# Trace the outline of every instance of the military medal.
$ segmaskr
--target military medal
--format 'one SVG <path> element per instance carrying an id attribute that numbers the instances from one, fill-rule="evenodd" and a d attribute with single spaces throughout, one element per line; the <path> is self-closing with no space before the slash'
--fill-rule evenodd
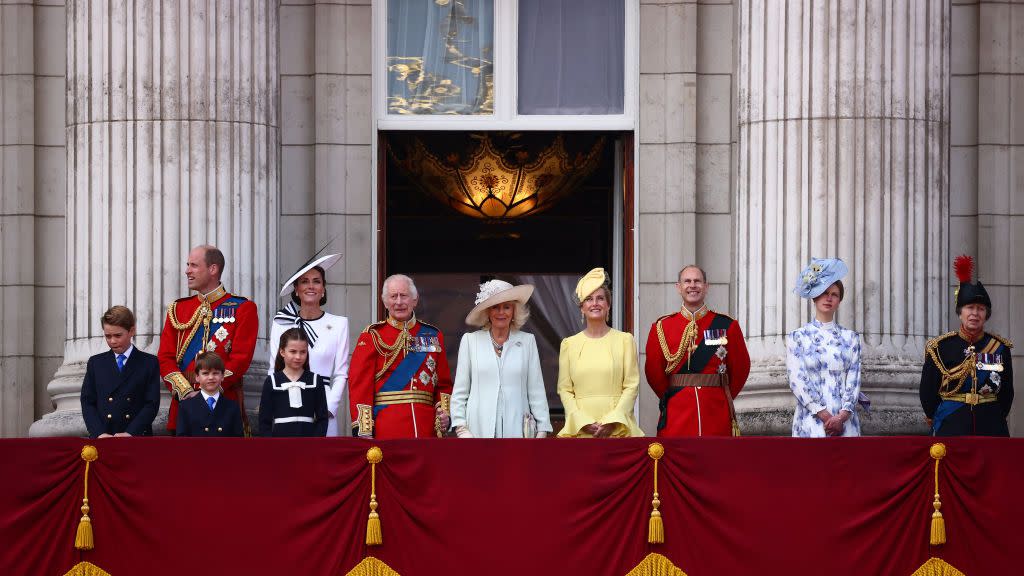
<path id="1" fill-rule="evenodd" d="M 225 343 L 224 349 L 226 353 L 230 354 L 232 348 L 232 344 L 231 341 L 229 341 Z"/>
<path id="2" fill-rule="evenodd" d="M 213 352 L 216 348 L 216 343 L 214 340 L 210 340 L 207 344 L 206 346 L 206 350 L 210 352 Z"/>
<path id="3" fill-rule="evenodd" d="M 214 335 L 218 340 L 223 341 L 229 336 L 229 333 L 223 325 L 218 328 Z"/>
<path id="4" fill-rule="evenodd" d="M 1001 377 L 999 373 L 997 372 L 992 372 L 989 377 L 990 381 L 998 387 L 1001 383 Z"/>
<path id="5" fill-rule="evenodd" d="M 977 357 L 976 369 L 994 372 L 1002 372 L 1003 370 L 1001 354 L 978 354 Z"/>
<path id="6" fill-rule="evenodd" d="M 709 346 L 725 346 L 728 342 L 726 335 L 727 331 L 719 329 L 709 329 L 704 331 L 704 343 Z"/>
<path id="7" fill-rule="evenodd" d="M 420 375 L 419 376 L 420 382 L 425 385 L 429 383 L 431 381 L 430 377 L 426 371 L 421 371 Z"/>
<path id="8" fill-rule="evenodd" d="M 727 349 L 723 346 L 719 346 L 715 354 L 719 359 L 724 361 L 727 355 Z"/>
<path id="9" fill-rule="evenodd" d="M 725 374 L 727 370 L 726 364 L 722 363 L 719 365 L 717 370 L 718 374 Z"/>
<path id="10" fill-rule="evenodd" d="M 436 371 L 436 363 L 435 359 L 431 356 L 427 358 L 426 363 L 427 368 L 432 372 Z"/>

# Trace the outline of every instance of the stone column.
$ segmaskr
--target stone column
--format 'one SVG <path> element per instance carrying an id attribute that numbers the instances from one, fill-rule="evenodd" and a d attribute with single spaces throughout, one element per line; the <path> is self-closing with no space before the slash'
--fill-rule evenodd
<path id="1" fill-rule="evenodd" d="M 977 146 L 977 172 L 975 196 L 977 200 L 977 246 L 978 274 L 993 300 L 993 315 L 986 328 L 1010 338 L 1019 344 L 1013 349 L 1015 365 L 1024 365 L 1020 342 L 1024 339 L 1024 254 L 1020 247 L 1024 234 L 1024 4 L 982 1 L 975 6 L 957 6 L 961 15 L 972 9 L 977 11 L 975 63 L 977 108 L 968 110 L 975 118 Z M 1024 410 L 1018 400 L 1009 417 L 1011 435 L 1024 436 Z"/>
<path id="2" fill-rule="evenodd" d="M 78 397 L 87 357 L 105 349 L 98 318 L 112 304 L 127 304 L 137 314 L 137 346 L 155 353 L 168 302 L 188 294 L 182 271 L 189 247 L 203 243 L 217 244 L 227 258 L 223 281 L 229 291 L 253 299 L 260 310 L 261 335 L 267 334 L 267 315 L 275 300 L 279 174 L 278 4 L 275 0 L 233 2 L 134 0 L 69 0 L 67 4 L 67 127 L 67 317 L 64 362 L 47 388 L 58 409 L 32 425 L 31 435 L 84 434 Z M 246 392 L 255 406 L 266 356 L 265 341 L 258 346 Z"/>
<path id="3" fill-rule="evenodd" d="M 35 324 L 33 319 L 35 270 L 32 256 L 35 250 L 34 145 L 34 21 L 32 5 L 1 3 L 0 8 L 0 248 L 0 375 L 0 436 L 17 436 L 25 433 L 33 418 L 34 374 L 34 344 Z"/>
<path id="4" fill-rule="evenodd" d="M 746 415 L 744 429 L 752 433 L 788 433 L 794 401 L 786 381 L 784 336 L 811 318 L 812 306 L 790 293 L 797 273 L 811 257 L 841 256 L 850 266 L 846 296 L 837 321 L 861 333 L 863 345 L 862 389 L 873 401 L 873 414 L 862 422 L 865 434 L 925 432 L 917 392 L 925 339 L 948 330 L 950 260 L 948 250 L 949 6 L 946 2 L 877 0 L 778 2 L 743 0 L 739 4 L 738 108 L 739 114 L 737 232 L 737 312 L 747 336 L 753 362 L 751 378 L 737 406 Z"/>

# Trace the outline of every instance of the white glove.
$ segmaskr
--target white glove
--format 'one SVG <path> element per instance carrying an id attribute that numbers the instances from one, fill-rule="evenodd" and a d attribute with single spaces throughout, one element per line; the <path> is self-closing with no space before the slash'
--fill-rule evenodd
<path id="1" fill-rule="evenodd" d="M 548 432 L 544 431 L 538 431 L 536 435 L 536 438 L 545 438 L 548 436 Z"/>
<path id="2" fill-rule="evenodd" d="M 466 426 L 457 426 L 455 429 L 458 438 L 473 438 L 474 436 Z"/>

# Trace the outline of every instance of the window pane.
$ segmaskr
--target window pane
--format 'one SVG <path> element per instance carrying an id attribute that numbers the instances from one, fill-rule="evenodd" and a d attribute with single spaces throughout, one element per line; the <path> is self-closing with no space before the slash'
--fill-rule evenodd
<path id="1" fill-rule="evenodd" d="M 388 111 L 392 114 L 493 114 L 493 0 L 388 0 Z"/>
<path id="2" fill-rule="evenodd" d="M 625 11 L 624 0 L 519 0 L 518 82 L 518 108 L 520 114 L 623 114 L 624 90 L 624 25 Z"/>

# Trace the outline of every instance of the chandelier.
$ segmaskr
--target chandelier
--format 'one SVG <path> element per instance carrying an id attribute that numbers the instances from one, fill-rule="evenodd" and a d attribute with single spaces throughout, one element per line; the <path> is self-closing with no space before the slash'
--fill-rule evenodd
<path id="1" fill-rule="evenodd" d="M 389 148 L 392 157 L 414 185 L 461 214 L 489 221 L 507 221 L 540 213 L 553 206 L 560 199 L 574 191 L 598 165 L 605 140 L 599 137 L 588 149 L 571 154 L 567 152 L 561 135 L 556 136 L 550 144 L 536 152 L 518 147 L 514 149 L 498 149 L 489 134 L 474 136 L 478 143 L 475 149 L 461 152 L 449 151 L 440 155 L 433 153 L 420 137 L 413 138 L 397 149 L 393 143 Z"/>

